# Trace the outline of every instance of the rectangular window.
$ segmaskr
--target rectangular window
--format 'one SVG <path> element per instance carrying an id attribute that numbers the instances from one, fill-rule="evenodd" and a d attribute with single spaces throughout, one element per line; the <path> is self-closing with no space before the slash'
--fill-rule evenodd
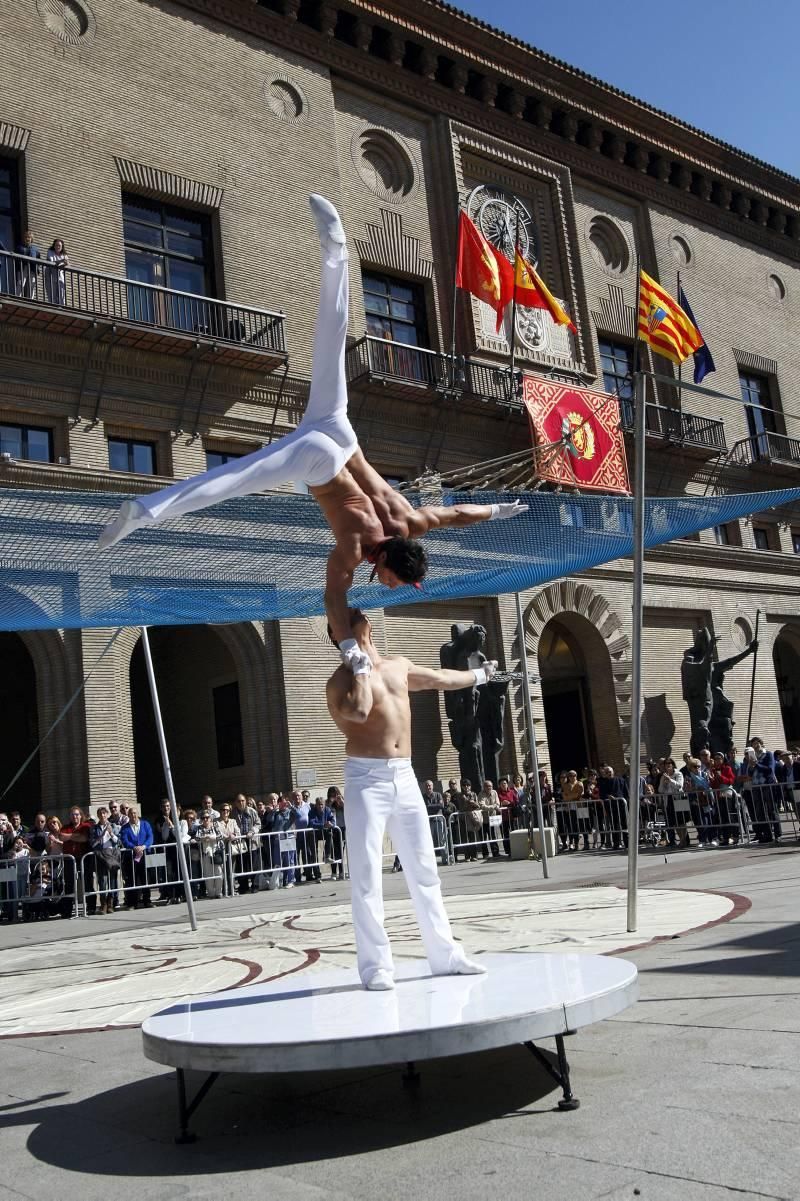
<path id="1" fill-rule="evenodd" d="M 364 271 L 362 275 L 362 280 L 368 335 L 401 343 L 406 345 L 426 347 L 429 343 L 423 290 L 419 285 L 384 275 Z"/>
<path id="2" fill-rule="evenodd" d="M 745 407 L 748 426 L 751 437 L 752 458 L 757 459 L 770 457 L 772 446 L 770 434 L 779 432 L 778 417 L 778 408 L 768 376 L 748 372 L 740 371 L 739 376 L 741 394 Z"/>
<path id="3" fill-rule="evenodd" d="M 207 449 L 205 450 L 207 469 L 223 465 L 231 461 L 244 457 L 244 452 L 240 452 L 216 451 Z"/>
<path id="4" fill-rule="evenodd" d="M 0 428 L 0 453 L 6 453 L 16 460 L 47 462 L 53 462 L 53 437 L 52 430 L 24 425 L 12 425 L 2 424 Z"/>
<path id="5" fill-rule="evenodd" d="M 212 692 L 213 698 L 218 767 L 222 769 L 239 766 L 244 763 L 243 741 L 239 689 L 238 680 L 231 683 L 215 687 Z"/>
<path id="6" fill-rule="evenodd" d="M 770 545 L 769 532 L 765 527 L 753 527 L 754 540 L 756 549 L 763 551 L 770 551 Z"/>
<path id="7" fill-rule="evenodd" d="M 729 530 L 727 525 L 714 526 L 714 534 L 717 545 L 726 546 L 730 545 L 730 537 Z"/>
<path id="8" fill-rule="evenodd" d="M 793 552 L 798 555 L 800 555 L 800 530 L 792 530 L 792 540 Z"/>
<path id="9" fill-rule="evenodd" d="M 123 194 L 122 203 L 126 272 L 127 279 L 191 295 L 176 296 L 133 287 L 128 288 L 128 309 L 131 320 L 213 334 L 215 310 L 195 298 L 215 295 L 213 241 L 210 217 L 206 215 L 130 194 Z"/>
<path id="10" fill-rule="evenodd" d="M 18 173 L 17 162 L 10 158 L 0 158 L 0 250 L 12 253 L 16 252 L 21 239 L 19 203 Z"/>
<path id="11" fill-rule="evenodd" d="M 624 401 L 633 401 L 633 349 L 632 345 L 614 341 L 602 337 L 598 339 L 604 390 L 617 396 Z"/>
<path id="12" fill-rule="evenodd" d="M 118 438 L 108 438 L 109 468 L 118 471 L 152 475 L 156 474 L 156 447 L 154 443 Z"/>

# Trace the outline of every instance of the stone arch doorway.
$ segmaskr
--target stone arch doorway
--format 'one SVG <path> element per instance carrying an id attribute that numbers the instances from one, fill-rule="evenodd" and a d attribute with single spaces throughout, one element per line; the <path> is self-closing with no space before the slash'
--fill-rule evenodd
<path id="1" fill-rule="evenodd" d="M 550 763 L 554 776 L 564 770 L 576 769 L 580 775 L 584 766 L 597 763 L 597 744 L 586 661 L 579 640 L 564 621 L 554 618 L 545 627 L 539 640 L 538 660 Z"/>
<path id="2" fill-rule="evenodd" d="M 155 627 L 149 633 L 165 731 L 178 803 L 197 807 L 202 794 L 227 795 L 247 788 L 245 744 L 239 676 L 235 660 L 222 633 L 209 626 Z M 132 651 L 129 670 L 133 753 L 137 800 L 146 817 L 156 811 L 161 798 L 166 795 L 164 778 L 142 644 L 140 639 Z"/>
<path id="3" fill-rule="evenodd" d="M 3 777 L 0 781 L 0 789 L 5 788 L 16 771 L 36 746 L 39 740 L 37 677 L 34 660 L 20 635 L 4 631 L 0 635 L 0 711 L 4 714 L 0 725 L 0 762 L 3 766 Z M 23 814 L 23 820 L 32 818 L 34 812 L 41 807 L 41 787 L 40 758 L 37 754 L 21 776 L 3 799 L 2 807 L 5 812 L 18 809 Z"/>
<path id="4" fill-rule="evenodd" d="M 778 635 L 773 645 L 773 661 L 785 738 L 788 747 L 800 746 L 800 627 L 785 626 Z"/>
<path id="5" fill-rule="evenodd" d="M 540 761 L 555 771 L 607 762 L 621 770 L 627 747 L 630 718 L 630 644 L 621 620 L 605 598 L 588 585 L 571 579 L 549 585 L 536 595 L 527 608 L 524 623 L 529 654 L 536 657 L 543 684 L 532 689 L 532 708 Z M 556 749 L 556 732 L 560 736 L 557 714 L 558 707 L 580 710 L 582 744 L 571 749 L 566 765 L 551 757 L 550 729 L 554 734 L 552 749 L 558 757 L 567 753 Z M 553 699 L 571 691 L 579 696 L 560 701 Z M 589 757 L 578 763 L 580 755 Z"/>

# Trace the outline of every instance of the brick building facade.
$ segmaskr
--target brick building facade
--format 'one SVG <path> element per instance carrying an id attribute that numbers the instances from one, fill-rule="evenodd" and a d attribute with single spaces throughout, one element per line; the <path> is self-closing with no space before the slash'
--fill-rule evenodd
<path id="1" fill-rule="evenodd" d="M 318 281 L 317 246 L 306 196 L 321 191 L 339 205 L 351 245 L 351 414 L 366 454 L 387 478 L 415 478 L 427 465 L 446 470 L 525 447 L 528 427 L 502 373 L 509 347 L 477 302 L 461 296 L 456 311 L 456 345 L 467 360 L 455 388 L 449 378 L 454 233 L 458 203 L 479 186 L 485 221 L 518 212 L 542 274 L 574 317 L 574 339 L 535 311 L 519 314 L 519 366 L 621 390 L 623 425 L 630 424 L 625 377 L 633 341 L 637 259 L 671 291 L 678 270 L 716 358 L 715 397 L 660 386 L 648 407 L 648 494 L 770 489 L 800 481 L 800 186 L 797 181 L 433 0 L 341 0 L 22 0 L 0 10 L 6 66 L 0 84 L 0 243 L 10 253 L 29 227 L 42 251 L 62 237 L 71 263 L 62 278 L 4 253 L 0 261 L 1 486 L 145 491 L 285 433 L 297 421 L 307 387 Z M 286 787 L 298 772 L 315 773 L 320 786 L 341 779 L 341 741 L 325 713 L 323 684 L 335 662 L 318 620 L 154 630 L 153 643 L 179 798 Z M 649 553 L 645 579 L 645 748 L 653 756 L 688 748 L 688 715 L 680 694 L 679 658 L 697 623 L 710 624 L 725 657 L 745 646 L 761 610 L 755 709 L 758 731 L 771 747 L 800 743 L 800 518 L 772 512 Z M 554 767 L 624 759 L 630 718 L 630 565 L 619 561 L 523 596 L 528 650 L 544 678 L 533 699 L 540 759 Z M 133 798 L 152 806 L 162 790 L 137 630 L 119 638 L 10 798 L 27 810 Z M 7 778 L 64 706 L 107 642 L 108 631 L 0 634 L 7 722 L 0 757 Z M 513 597 L 388 610 L 375 615 L 376 637 L 384 648 L 434 663 L 454 621 L 481 620 L 503 665 L 518 668 Z M 420 775 L 447 776 L 457 765 L 439 698 L 415 697 L 414 761 Z M 527 755 L 520 696 L 510 692 L 504 760 L 521 771 Z M 728 679 L 743 733 L 751 673 L 743 666 Z"/>

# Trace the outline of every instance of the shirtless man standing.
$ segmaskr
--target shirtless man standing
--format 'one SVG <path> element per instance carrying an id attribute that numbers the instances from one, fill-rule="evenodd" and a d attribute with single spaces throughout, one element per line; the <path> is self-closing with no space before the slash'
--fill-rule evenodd
<path id="1" fill-rule="evenodd" d="M 420 667 L 403 657 L 381 658 L 373 644 L 369 619 L 358 608 L 347 611 L 347 625 L 369 666 L 340 666 L 327 683 L 327 702 L 331 716 L 346 738 L 345 803 L 353 917 L 359 974 L 366 989 L 382 990 L 394 987 L 390 944 L 383 925 L 382 855 L 384 830 L 388 830 L 403 865 L 431 970 L 436 975 L 481 973 L 486 969 L 467 958 L 462 947 L 454 941 L 444 906 L 426 808 L 411 766 L 411 717 L 409 695 L 411 691 L 463 689 L 484 682 L 494 674 L 497 664 L 489 661 L 481 668 L 464 671 Z"/>
<path id="2" fill-rule="evenodd" d="M 391 588 L 406 584 L 419 584 L 427 569 L 427 555 L 415 540 L 435 528 L 463 526 L 486 520 L 511 517 L 528 508 L 519 502 L 489 505 L 426 506 L 416 509 L 367 463 L 348 419 L 345 356 L 348 315 L 348 256 L 344 231 L 336 209 L 321 196 L 311 195 L 310 202 L 322 245 L 322 276 L 308 405 L 299 427 L 283 438 L 248 455 L 143 497 L 123 502 L 118 517 L 99 534 L 99 546 L 109 547 L 137 528 L 190 513 L 233 497 L 274 489 L 293 481 L 305 483 L 318 502 L 337 542 L 328 559 L 326 579 L 326 608 L 336 639 L 348 639 L 346 595 L 357 566 L 365 560 L 373 564 L 379 582 Z"/>

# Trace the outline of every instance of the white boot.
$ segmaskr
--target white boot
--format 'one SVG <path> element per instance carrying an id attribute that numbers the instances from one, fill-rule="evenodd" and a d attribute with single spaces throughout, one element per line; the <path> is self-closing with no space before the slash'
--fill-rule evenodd
<path id="1" fill-rule="evenodd" d="M 312 212 L 318 231 L 323 250 L 333 258 L 338 259 L 346 255 L 346 236 L 338 212 L 330 201 L 317 194 L 312 194 L 309 199 Z"/>
<path id="2" fill-rule="evenodd" d="M 118 516 L 102 530 L 98 538 L 98 546 L 103 549 L 110 547 L 138 527 L 146 523 L 145 509 L 141 502 L 134 500 L 128 500 L 122 503 Z"/>
<path id="3" fill-rule="evenodd" d="M 373 991 L 388 991 L 394 989 L 395 984 L 391 974 L 385 970 L 378 970 L 364 983 L 364 987 L 368 990 Z"/>

